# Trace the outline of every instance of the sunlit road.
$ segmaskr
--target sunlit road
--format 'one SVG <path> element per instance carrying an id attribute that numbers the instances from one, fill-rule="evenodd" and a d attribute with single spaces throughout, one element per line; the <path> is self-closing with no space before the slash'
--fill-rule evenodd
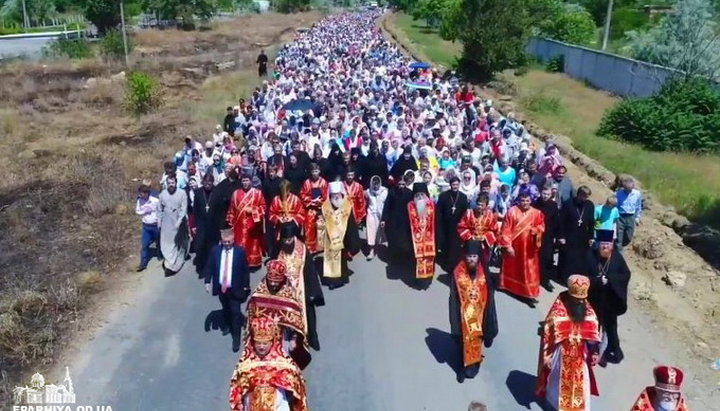
<path id="1" fill-rule="evenodd" d="M 493 410 L 542 409 L 534 402 L 533 393 L 538 347 L 537 329 L 553 297 L 545 292 L 538 308 L 532 309 L 503 294 L 497 294 L 500 334 L 491 348 L 486 351 L 486 359 L 477 378 L 458 384 L 454 368 L 459 366 L 460 354 L 449 335 L 447 276 L 441 275 L 427 291 L 417 291 L 388 275 L 382 262 L 357 258 L 350 264 L 355 272 L 349 285 L 333 291 L 325 290 L 327 305 L 317 310 L 321 348 L 306 371 L 310 408 L 316 410 L 464 410 L 472 399 L 483 401 Z M 79 404 L 110 405 L 116 410 L 222 410 L 227 408 L 228 381 L 239 355 L 231 352 L 231 340 L 214 327 L 219 301 L 207 294 L 190 265 L 173 278 L 164 278 L 155 262 L 153 268 L 140 275 L 141 287 L 128 301 L 110 315 L 108 321 L 82 350 L 82 354 L 70 364 Z M 627 359 L 622 365 L 597 370 L 601 396 L 593 399 L 593 409 L 604 411 L 627 410 L 643 385 L 651 383 L 649 370 L 658 362 L 672 361 L 658 344 L 646 344 L 653 340 L 644 317 L 631 308 L 630 313 L 621 319 L 621 334 Z M 264 273 L 253 273 L 253 283 L 257 283 Z"/>

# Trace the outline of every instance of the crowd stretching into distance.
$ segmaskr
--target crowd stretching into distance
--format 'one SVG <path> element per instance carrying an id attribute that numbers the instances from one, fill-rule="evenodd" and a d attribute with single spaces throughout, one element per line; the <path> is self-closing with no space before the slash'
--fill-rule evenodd
<path id="1" fill-rule="evenodd" d="M 205 143 L 189 136 L 172 161 L 165 162 L 159 195 L 146 180 L 139 189 L 136 211 L 142 218 L 141 272 L 153 257 L 152 244 L 158 245 L 166 277 L 176 274 L 190 259 L 206 288 L 223 305 L 224 333 L 232 335 L 232 351 L 242 351 L 230 385 L 231 410 L 308 410 L 305 381 L 302 372 L 319 348 L 316 308 L 325 305 L 323 293 L 349 284 L 352 275 L 372 275 L 351 270 L 354 259 L 380 259 L 410 286 L 419 290 L 430 288 L 437 271 L 449 273 L 451 328 L 463 366 L 457 381 L 474 378 L 499 329 L 494 294 L 497 289 L 534 308 L 542 288 L 553 293 L 553 281 L 568 288 L 559 293 L 542 325 L 536 396 L 559 411 L 590 410 L 590 397 L 599 393 L 592 369 L 624 360 L 617 329 L 618 317 L 626 311 L 630 272 L 622 254 L 642 216 L 642 196 L 629 177 L 622 180 L 616 193 L 597 207 L 590 200 L 590 188 L 573 185 L 558 149 L 550 142 L 539 147 L 511 113 L 503 116 L 489 100 L 482 100 L 452 72 L 441 73 L 424 63 L 410 61 L 377 30 L 378 10 L 334 15 L 300 33 L 279 51 L 269 72 L 269 58 L 262 51 L 257 60 L 262 85 L 227 111 L 224 122 Z M 654 368 L 655 385 L 645 388 L 629 410 L 681 411 L 689 409 L 681 392 L 684 372 L 670 365 Z M 250 289 L 250 275 L 265 265 L 267 273 L 254 290 Z M 482 403 L 472 403 L 470 410 L 486 409 Z"/>

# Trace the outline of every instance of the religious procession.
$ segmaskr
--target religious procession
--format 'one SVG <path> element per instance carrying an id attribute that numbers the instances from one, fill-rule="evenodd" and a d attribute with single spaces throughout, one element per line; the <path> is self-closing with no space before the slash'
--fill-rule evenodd
<path id="1" fill-rule="evenodd" d="M 622 254 L 642 220 L 642 195 L 630 177 L 618 182 L 617 192 L 602 204 L 593 204 L 588 186 L 574 187 L 557 147 L 550 143 L 539 147 L 511 112 L 504 116 L 452 72 L 440 73 L 427 64 L 411 61 L 377 29 L 378 10 L 332 15 L 301 34 L 279 51 L 272 65 L 263 51 L 256 61 L 263 84 L 227 111 L 224 122 L 206 141 L 188 137 L 174 159 L 165 163 L 158 195 L 148 180 L 139 189 L 136 213 L 142 217 L 142 253 L 138 271 L 144 270 L 152 257 L 150 244 L 159 244 L 166 276 L 172 276 L 190 261 L 209 293 L 220 300 L 226 333 L 232 336 L 232 350 L 241 354 L 229 385 L 230 410 L 308 410 L 307 389 L 303 373 L 314 355 L 322 355 L 316 323 L 322 320 L 326 294 L 341 287 L 352 287 L 352 277 L 371 274 L 353 270 L 353 261 L 380 259 L 422 295 L 444 271 L 450 278 L 449 312 L 451 333 L 459 343 L 462 368 L 457 377 L 460 383 L 475 377 L 503 326 L 495 302 L 496 290 L 534 308 L 541 292 L 555 293 L 554 283 L 563 286 L 540 327 L 535 395 L 554 411 L 591 410 L 591 397 L 601 393 L 593 373 L 595 367 L 621 364 L 624 358 L 617 321 L 626 311 L 630 271 Z M 625 409 L 636 411 L 688 411 L 682 392 L 684 372 L 675 366 L 662 365 L 644 372 L 655 379 L 655 386 L 638 387 L 638 400 Z M 266 274 L 255 289 L 250 289 L 250 277 L 264 267 Z M 470 410 L 488 409 L 481 404 L 472 403 Z M 538 330 L 527 330 L 530 339 Z"/>

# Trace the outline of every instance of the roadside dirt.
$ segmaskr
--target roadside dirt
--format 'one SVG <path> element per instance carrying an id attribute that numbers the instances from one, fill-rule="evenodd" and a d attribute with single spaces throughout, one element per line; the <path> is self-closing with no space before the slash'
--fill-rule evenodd
<path id="1" fill-rule="evenodd" d="M 7 149 L 0 154 L 5 176 L 0 181 L 1 272 L 0 293 L 0 399 L 12 401 L 11 387 L 27 383 L 29 374 L 53 369 L 64 352 L 71 350 L 75 342 L 89 337 L 104 318 L 104 313 L 132 292 L 142 274 L 133 273 L 138 260 L 139 222 L 133 212 L 134 192 L 140 179 L 158 180 L 162 162 L 182 145 L 182 139 L 189 134 L 204 141 L 209 137 L 227 105 L 238 104 L 234 101 L 208 101 L 203 88 L 210 77 L 233 72 L 249 74 L 259 50 L 289 41 L 297 28 L 310 26 L 323 16 L 317 12 L 288 15 L 275 14 L 251 15 L 221 23 L 208 32 L 144 31 L 134 36 L 136 46 L 131 59 L 133 69 L 146 71 L 156 77 L 162 86 L 165 104 L 158 112 L 139 117 L 130 116 L 124 109 L 124 66 L 100 60 L 16 63 L 0 67 L 0 144 Z M 193 109 L 202 106 L 209 115 L 198 115 Z"/>
<path id="2" fill-rule="evenodd" d="M 717 325 L 720 314 L 720 273 L 696 252 L 685 244 L 682 237 L 672 228 L 674 224 L 689 224 L 670 209 L 659 204 L 650 194 L 642 224 L 638 227 L 632 244 L 626 248 L 624 254 L 632 272 L 630 288 L 631 310 L 640 309 L 652 318 L 652 323 L 647 325 L 661 338 L 646 343 L 667 346 L 677 355 L 678 366 L 691 371 L 693 375 L 693 391 L 698 395 L 712 399 L 720 397 L 720 375 L 709 366 L 720 356 L 720 329 Z M 482 98 L 494 100 L 496 108 L 505 115 L 512 111 L 534 137 L 536 145 L 550 139 L 558 145 L 564 157 L 569 160 L 568 173 L 575 186 L 585 185 L 592 189 L 592 201 L 599 205 L 613 192 L 616 176 L 600 164 L 574 149 L 570 137 L 557 135 L 527 121 L 512 102 L 512 96 L 504 95 L 488 87 L 476 86 L 476 94 Z M 419 61 L 428 61 L 426 57 L 405 47 L 399 36 L 387 28 L 384 18 L 379 24 L 387 36 L 402 48 L 410 56 Z M 632 370 L 639 375 L 644 375 L 648 370 Z"/>

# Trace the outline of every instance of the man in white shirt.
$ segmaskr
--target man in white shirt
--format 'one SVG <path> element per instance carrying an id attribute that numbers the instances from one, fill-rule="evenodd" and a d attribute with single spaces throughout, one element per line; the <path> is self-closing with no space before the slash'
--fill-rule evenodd
<path id="1" fill-rule="evenodd" d="M 137 269 L 137 273 L 145 270 L 151 258 L 150 245 L 154 243 L 159 255 L 159 240 L 158 213 L 159 201 L 156 196 L 151 195 L 151 188 L 144 184 L 139 186 L 135 212 L 142 217 L 141 255 L 140 263 Z"/>

